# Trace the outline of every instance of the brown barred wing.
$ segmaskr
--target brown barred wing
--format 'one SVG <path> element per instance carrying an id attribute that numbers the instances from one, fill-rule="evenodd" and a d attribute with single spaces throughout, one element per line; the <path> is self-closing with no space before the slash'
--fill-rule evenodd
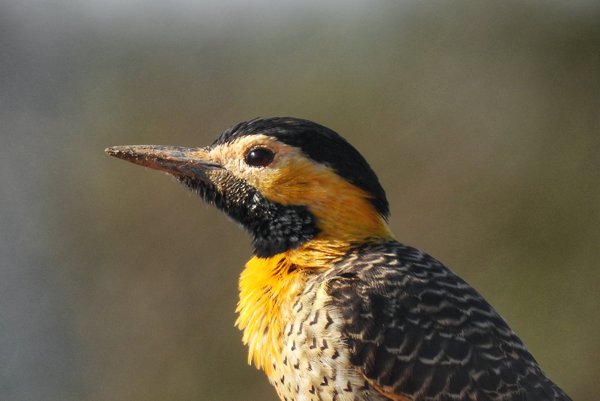
<path id="1" fill-rule="evenodd" d="M 355 249 L 342 261 L 329 279 L 328 292 L 331 297 L 332 307 L 338 310 L 344 321 L 342 335 L 350 350 L 352 364 L 357 367 L 376 390 L 391 400 L 404 399 L 419 401 L 473 400 L 482 401 L 546 401 L 571 400 L 566 394 L 546 377 L 518 337 L 480 294 L 436 260 L 420 251 L 395 242 L 381 244 L 366 244 Z"/>

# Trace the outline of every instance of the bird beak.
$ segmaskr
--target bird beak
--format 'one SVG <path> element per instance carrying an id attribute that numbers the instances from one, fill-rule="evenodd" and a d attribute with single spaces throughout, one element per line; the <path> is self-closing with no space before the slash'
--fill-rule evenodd
<path id="1" fill-rule="evenodd" d="M 224 169 L 221 165 L 210 160 L 209 154 L 206 148 L 189 148 L 174 146 L 152 145 L 128 145 L 124 146 L 116 146 L 105 149 L 107 154 L 130 162 L 150 168 L 163 171 L 176 176 L 204 176 L 207 170 Z"/>

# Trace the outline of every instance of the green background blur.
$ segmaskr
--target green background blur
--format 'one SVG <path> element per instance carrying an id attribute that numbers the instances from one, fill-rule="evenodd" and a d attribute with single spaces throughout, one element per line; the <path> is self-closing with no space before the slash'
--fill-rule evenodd
<path id="1" fill-rule="evenodd" d="M 596 1 L 329 1 L 104 1 L 5 1 L 0 3 L 0 395 L 1 401 L 142 400 L 274 401 L 276 396 L 261 373 L 246 365 L 246 351 L 234 326 L 238 275 L 250 253 L 249 240 L 239 228 L 167 177 L 103 155 L 105 146 L 125 144 L 205 145 L 232 123 L 255 117 L 291 115 L 315 120 L 341 133 L 367 157 L 387 190 L 392 210 L 391 225 L 400 240 L 427 251 L 446 263 L 484 294 L 523 339 L 547 373 L 577 401 L 594 401 L 600 392 L 600 66 L 600 4 Z"/>

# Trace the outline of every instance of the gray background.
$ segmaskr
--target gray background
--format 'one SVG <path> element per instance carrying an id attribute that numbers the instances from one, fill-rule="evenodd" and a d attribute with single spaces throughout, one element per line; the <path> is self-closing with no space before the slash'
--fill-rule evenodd
<path id="1" fill-rule="evenodd" d="M 103 149 L 108 145 L 146 143 L 204 145 L 234 122 L 259 116 L 290 115 L 312 119 L 341 132 L 368 158 L 387 190 L 392 210 L 391 226 L 400 240 L 437 256 L 483 293 L 521 336 L 543 367 L 577 401 L 593 401 L 600 392 L 599 290 L 600 268 L 600 5 L 593 1 L 430 1 L 282 1 L 109 1 L 17 1 L 0 3 L 0 399 L 8 401 L 47 400 L 276 400 L 263 374 L 246 365 L 246 351 L 234 326 L 238 275 L 251 250 L 244 232 L 165 176 L 104 156 Z"/>

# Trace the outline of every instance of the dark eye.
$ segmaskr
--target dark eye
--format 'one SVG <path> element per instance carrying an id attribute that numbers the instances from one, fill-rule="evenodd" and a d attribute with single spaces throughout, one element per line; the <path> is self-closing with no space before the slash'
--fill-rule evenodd
<path id="1" fill-rule="evenodd" d="M 245 161 L 248 165 L 256 167 L 265 167 L 269 165 L 273 161 L 274 157 L 274 153 L 270 149 L 264 148 L 255 148 L 246 153 L 245 157 Z"/>

